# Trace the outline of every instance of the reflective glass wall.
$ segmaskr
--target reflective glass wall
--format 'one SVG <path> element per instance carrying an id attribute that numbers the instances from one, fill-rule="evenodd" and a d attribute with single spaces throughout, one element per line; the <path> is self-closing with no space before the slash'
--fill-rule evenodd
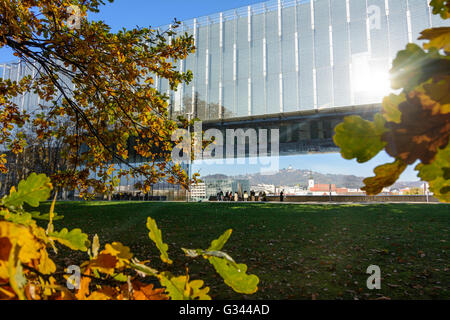
<path id="1" fill-rule="evenodd" d="M 421 30 L 431 27 L 444 26 L 446 22 L 439 17 L 431 14 L 428 0 L 274 0 L 186 21 L 177 29 L 182 33 L 186 32 L 195 38 L 196 52 L 176 65 L 181 71 L 192 70 L 195 79 L 188 85 L 181 85 L 177 91 L 171 92 L 165 79 L 157 79 L 156 84 L 159 90 L 170 95 L 171 115 L 191 113 L 204 120 L 210 120 L 364 104 L 378 103 L 389 91 L 389 70 L 396 53 L 409 42 L 420 43 L 417 39 Z M 0 65 L 0 77 L 16 79 L 36 71 L 31 68 L 18 64 Z M 39 103 L 38 96 L 18 97 L 18 105 L 28 108 Z M 161 31 L 170 29 L 168 25 L 160 27 Z"/>
<path id="2" fill-rule="evenodd" d="M 175 92 L 169 92 L 167 83 L 158 80 L 158 88 L 170 94 L 172 111 L 176 114 L 190 112 L 204 120 L 239 117 L 364 104 L 379 103 L 389 91 L 389 70 L 397 52 L 409 42 L 420 43 L 417 39 L 421 30 L 431 27 L 443 26 L 446 22 L 432 14 L 427 0 L 275 0 L 191 20 L 183 22 L 179 32 L 194 35 L 197 52 L 178 64 L 181 71 L 193 70 L 194 80 L 188 85 L 183 85 Z M 169 25 L 160 27 L 160 31 L 170 29 Z"/>
<path id="3" fill-rule="evenodd" d="M 36 69 L 32 66 L 22 63 L 11 63 L 7 64 L 0 65 L 0 76 L 4 79 L 9 79 L 12 81 L 20 81 L 23 77 L 28 76 L 35 77 L 37 73 Z M 28 94 L 21 95 L 14 98 L 13 101 L 21 110 L 35 110 L 37 106 L 42 102 L 38 95 L 34 94 L 26 93 Z"/>

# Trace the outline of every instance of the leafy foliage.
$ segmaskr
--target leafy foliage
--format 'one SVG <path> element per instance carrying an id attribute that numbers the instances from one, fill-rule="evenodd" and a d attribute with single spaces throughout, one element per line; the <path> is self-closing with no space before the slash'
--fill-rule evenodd
<path id="1" fill-rule="evenodd" d="M 450 202 L 450 144 L 445 149 L 439 150 L 434 161 L 430 164 L 419 164 L 416 168 L 419 172 L 419 176 L 424 180 L 429 181 L 430 185 L 430 190 L 434 193 L 440 195 L 442 200 L 446 202 Z"/>
<path id="2" fill-rule="evenodd" d="M 366 191 L 369 194 L 377 194 L 381 192 L 384 186 L 394 184 L 405 169 L 407 165 L 401 160 L 397 159 L 394 163 L 386 164 L 379 166 L 374 169 L 376 176 L 364 180 L 365 186 L 362 190 Z"/>
<path id="3" fill-rule="evenodd" d="M 395 159 L 394 163 L 382 165 L 374 169 L 376 176 L 364 180 L 366 193 L 371 195 L 380 193 L 383 188 L 393 184 L 408 165 L 414 164 L 418 159 L 421 163 L 415 168 L 419 172 L 418 176 L 424 181 L 428 181 L 433 194 L 442 201 L 448 202 L 450 194 L 447 150 L 449 146 L 450 130 L 450 27 L 443 27 L 424 30 L 419 39 L 428 41 L 423 45 L 424 49 L 415 44 L 408 44 L 404 50 L 399 51 L 391 69 L 391 85 L 393 89 L 402 89 L 401 94 L 392 94 L 383 100 L 381 114 L 376 114 L 374 122 L 367 121 L 357 116 L 347 117 L 335 129 L 334 141 L 341 149 L 342 156 L 346 159 L 356 158 L 359 162 L 366 162 L 384 149 L 391 156 Z M 433 14 L 440 14 L 443 19 L 449 19 L 450 0 L 432 0 Z"/>
<path id="4" fill-rule="evenodd" d="M 165 300 L 169 299 L 190 300 L 210 300 L 209 292 L 210 288 L 205 286 L 203 280 L 191 280 L 188 274 L 177 276 L 167 271 L 159 271 L 149 266 L 147 261 L 141 261 L 136 258 L 128 247 L 119 242 L 106 243 L 102 251 L 99 237 L 95 235 L 91 243 L 86 235 L 79 229 L 55 231 L 53 225 L 55 200 L 53 200 L 48 217 L 49 221 L 47 231 L 37 225 L 33 217 L 39 215 L 27 213 L 22 207 L 23 203 L 35 204 L 46 199 L 53 187 L 46 176 L 32 174 L 28 179 L 20 182 L 18 190 L 3 198 L 0 207 L 0 299 L 26 299 L 37 300 L 41 299 L 118 300 Z M 254 275 L 246 275 L 247 266 L 243 264 L 236 264 L 228 254 L 220 251 L 232 233 L 230 229 L 218 239 L 213 241 L 209 249 L 198 253 L 208 259 L 229 286 L 237 292 L 250 294 L 256 292 L 259 279 Z M 89 259 L 80 265 L 79 285 L 74 292 L 64 285 L 64 280 L 74 286 L 78 282 L 61 270 L 61 266 L 55 264 L 47 250 L 52 248 L 57 253 L 56 242 L 70 249 L 87 252 Z M 162 233 L 153 219 L 148 216 L 147 225 L 149 237 L 160 251 L 163 262 L 172 263 L 167 254 L 168 246 L 162 240 Z M 162 288 L 155 288 L 153 284 L 147 284 L 138 280 L 139 277 L 150 277 L 158 280 Z"/>
<path id="5" fill-rule="evenodd" d="M 214 267 L 217 273 L 223 278 L 225 283 L 239 293 L 252 294 L 256 292 L 259 281 L 258 277 L 254 275 L 246 275 L 247 267 L 245 264 L 238 264 L 227 254 L 221 251 L 220 251 L 228 240 L 232 232 L 232 229 L 226 231 L 223 235 L 216 240 L 213 240 L 210 247 L 206 250 L 196 249 L 197 250 L 187 249 L 182 249 L 185 251 L 186 255 L 194 258 L 198 256 L 202 256 L 210 262 Z"/>
<path id="6" fill-rule="evenodd" d="M 172 142 L 171 135 L 178 125 L 169 115 L 168 95 L 156 90 L 155 79 L 166 79 L 173 90 L 183 83 L 192 81 L 192 71 L 181 72 L 176 69 L 177 63 L 195 50 L 193 37 L 186 34 L 176 34 L 180 22 L 174 21 L 170 30 L 160 32 L 150 27 L 112 32 L 109 26 L 100 21 L 88 21 L 87 14 L 98 11 L 107 0 L 72 1 L 32 0 L 12 0 L 0 2 L 0 48 L 8 46 L 25 66 L 33 70 L 35 77 L 28 76 L 18 81 L 0 79 L 0 144 L 5 145 L 15 154 L 30 154 L 36 146 L 53 139 L 60 142 L 57 147 L 58 165 L 51 165 L 51 181 L 57 187 L 72 190 L 78 189 L 82 196 L 89 197 L 96 193 L 104 194 L 111 193 L 121 177 L 131 175 L 143 182 L 135 186 L 146 192 L 161 179 L 187 187 L 197 179 L 190 179 L 182 168 L 171 161 Z M 40 103 L 29 110 L 21 111 L 14 98 L 30 92 L 40 95 Z M 76 4 L 80 10 L 80 27 L 70 28 L 71 14 L 68 8 Z M 0 171 L 4 173 L 8 171 L 6 155 L 0 155 Z M 141 160 L 138 164 L 131 164 L 128 160 L 131 156 Z M 123 165 L 120 169 L 112 167 L 112 163 Z M 52 163 L 47 159 L 43 163 L 47 165 Z"/>
<path id="7" fill-rule="evenodd" d="M 166 287 L 166 289 L 171 297 L 175 300 L 211 300 L 211 297 L 207 294 L 209 291 L 209 287 L 201 288 L 203 286 L 204 282 L 200 280 L 189 281 L 189 276 L 184 276 L 174 277 L 170 272 L 165 272 L 158 275 L 162 285 Z"/>
<path id="8" fill-rule="evenodd" d="M 386 130 L 384 126 L 385 122 L 382 116 L 376 115 L 374 122 L 365 120 L 358 116 L 350 116 L 345 118 L 344 122 L 335 127 L 336 134 L 333 139 L 337 145 L 341 147 L 341 154 L 346 159 L 351 159 L 356 158 L 359 163 L 366 162 L 375 156 L 385 147 L 385 143 L 381 139 L 382 135 Z M 360 143 L 363 139 L 364 144 Z"/>
<path id="9" fill-rule="evenodd" d="M 19 184 L 18 189 L 12 188 L 10 194 L 2 200 L 2 204 L 7 207 L 16 208 L 21 208 L 25 202 L 26 203 L 33 207 L 37 207 L 40 201 L 46 201 L 50 195 L 50 179 L 43 174 L 37 175 L 36 173 L 32 173 L 26 180 L 22 180 Z"/>
<path id="10" fill-rule="evenodd" d="M 156 221 L 149 217 L 147 223 L 147 227 L 149 230 L 149 237 L 155 244 L 160 251 L 161 253 L 161 260 L 166 263 L 171 264 L 172 264 L 172 260 L 170 260 L 167 253 L 168 247 L 168 245 L 162 241 L 162 236 L 161 231 L 157 226 Z"/>

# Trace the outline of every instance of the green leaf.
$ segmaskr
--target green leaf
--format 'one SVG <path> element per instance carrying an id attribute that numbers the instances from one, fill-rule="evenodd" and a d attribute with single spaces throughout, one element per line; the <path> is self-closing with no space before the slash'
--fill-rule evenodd
<path id="1" fill-rule="evenodd" d="M 229 286 L 235 291 L 239 293 L 247 294 L 251 294 L 255 293 L 258 289 L 259 278 L 255 275 L 250 275 L 246 274 L 247 268 L 246 264 L 240 264 L 232 263 L 226 259 L 215 257 L 211 257 L 207 259 L 214 267 L 217 273 L 223 278 L 225 283 Z"/>
<path id="2" fill-rule="evenodd" d="M 58 232 L 53 232 L 49 233 L 49 239 L 55 240 L 64 245 L 74 250 L 87 251 L 89 244 L 88 235 L 84 233 L 79 229 L 74 229 L 69 232 L 67 228 L 65 228 Z"/>
<path id="3" fill-rule="evenodd" d="M 421 180 L 429 182 L 430 186 L 430 189 L 433 193 L 435 197 L 442 201 L 446 202 L 450 202 L 450 142 L 445 148 L 438 151 L 434 160 L 434 161 L 427 165 L 423 164 L 418 164 L 414 170 L 420 171 L 418 175 L 421 179 Z"/>
<path id="4" fill-rule="evenodd" d="M 29 213 L 19 213 L 5 212 L 4 214 L 0 212 L 0 215 L 3 215 L 5 220 L 8 221 L 18 224 L 25 225 L 25 226 L 34 225 L 35 223 L 32 219 L 32 215 Z"/>
<path id="5" fill-rule="evenodd" d="M 172 262 L 174 261 L 170 260 L 167 252 L 168 248 L 167 244 L 163 242 L 162 237 L 161 231 L 157 226 L 156 221 L 150 217 L 148 217 L 147 223 L 147 227 L 149 231 L 149 237 L 155 244 L 159 250 L 161 254 L 160 257 L 163 262 L 170 264 L 174 263 Z"/>
<path id="6" fill-rule="evenodd" d="M 430 42 L 423 45 L 425 49 L 435 48 L 439 50 L 442 49 L 446 52 L 450 52 L 450 27 L 441 27 L 439 28 L 435 28 L 427 29 L 421 32 L 421 36 L 417 39 L 422 40 L 430 40 Z"/>
<path id="7" fill-rule="evenodd" d="M 377 176 L 364 179 L 365 187 L 361 188 L 369 195 L 374 195 L 378 194 L 382 191 L 384 187 L 390 186 L 396 182 L 399 177 L 407 167 L 407 164 L 402 161 L 401 159 L 397 159 L 394 163 L 385 164 L 377 167 L 373 170 Z"/>
<path id="8" fill-rule="evenodd" d="M 376 114 L 373 122 L 362 119 L 360 116 L 351 116 L 345 117 L 343 122 L 336 126 L 335 131 L 336 133 L 333 138 L 335 143 L 341 150 L 341 154 L 344 159 L 351 159 L 356 158 L 359 163 L 367 162 L 375 156 L 385 147 L 386 143 L 381 140 L 382 134 L 387 130 L 384 126 L 386 121 L 381 114 Z"/>
<path id="9" fill-rule="evenodd" d="M 158 270 L 157 270 L 145 265 L 135 258 L 134 257 L 131 261 L 131 263 L 129 264 L 131 268 L 135 269 L 138 274 L 143 277 L 148 276 L 157 276 L 158 274 Z"/>
<path id="10" fill-rule="evenodd" d="M 111 279 L 112 278 L 116 281 L 123 282 L 127 282 L 128 280 L 128 276 L 122 273 L 114 273 L 111 275 Z"/>
<path id="11" fill-rule="evenodd" d="M 232 231 L 232 229 L 229 229 L 217 239 L 212 241 L 211 244 L 211 245 L 208 249 L 208 251 L 220 251 L 226 243 L 231 235 Z"/>
<path id="12" fill-rule="evenodd" d="M 231 263 L 235 264 L 236 268 L 238 266 L 237 265 L 232 257 L 230 256 L 226 253 L 222 251 L 213 251 L 198 249 L 188 249 L 182 248 L 182 249 L 188 257 L 195 258 L 202 256 L 206 259 L 210 257 L 214 257 L 223 258 L 227 260 Z"/>
<path id="13" fill-rule="evenodd" d="M 32 211 L 31 214 L 33 219 L 40 220 L 49 221 L 50 219 L 50 213 L 42 214 L 41 213 L 36 211 Z M 55 212 L 53 214 L 53 221 L 61 220 L 65 217 L 62 215 L 60 215 Z"/>
<path id="14" fill-rule="evenodd" d="M 173 276 L 170 272 L 164 272 L 160 274 L 159 273 L 158 277 L 162 286 L 166 287 L 166 291 L 172 300 L 211 300 L 211 297 L 207 294 L 209 291 L 209 287 L 201 288 L 204 283 L 202 280 L 196 280 L 189 282 L 189 276 L 181 276 L 177 277 Z"/>
<path id="15" fill-rule="evenodd" d="M 406 49 L 398 52 L 396 57 L 393 62 L 393 66 L 390 71 L 391 77 L 391 87 L 396 90 L 404 88 L 406 91 L 410 91 L 422 83 L 439 74 L 448 75 L 449 62 L 447 58 L 441 55 L 437 49 L 432 48 L 427 52 L 417 45 L 411 43 L 406 46 Z"/>
<path id="16" fill-rule="evenodd" d="M 400 123 L 402 114 L 400 110 L 399 111 L 399 106 L 402 102 L 406 101 L 406 97 L 404 93 L 403 93 L 399 95 L 391 94 L 383 99 L 383 101 L 382 105 L 383 111 L 382 113 L 384 118 L 389 122 Z"/>
<path id="17" fill-rule="evenodd" d="M 21 207 L 25 203 L 26 203 L 33 207 L 38 207 L 40 202 L 47 200 L 49 198 L 52 187 L 51 183 L 49 178 L 44 174 L 37 175 L 36 173 L 32 173 L 26 180 L 21 180 L 18 186 L 17 191 L 13 188 L 9 196 L 5 197 L 3 200 L 3 204 L 8 207 L 14 207 L 16 208 Z"/>
<path id="18" fill-rule="evenodd" d="M 446 19 L 450 18 L 450 1 L 448 0 L 431 0 L 430 5 L 433 9 L 433 14 L 438 15 L 440 15 L 442 19 Z"/>

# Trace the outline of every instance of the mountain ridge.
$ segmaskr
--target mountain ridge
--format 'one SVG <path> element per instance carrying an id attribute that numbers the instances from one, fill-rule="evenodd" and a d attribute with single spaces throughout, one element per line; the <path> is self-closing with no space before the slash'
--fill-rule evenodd
<path id="1" fill-rule="evenodd" d="M 362 177 L 354 175 L 336 174 L 323 173 L 302 169 L 282 169 L 275 173 L 270 175 L 263 175 L 259 173 L 255 173 L 242 175 L 236 175 L 212 174 L 199 178 L 205 181 L 213 179 L 225 179 L 229 178 L 234 179 L 248 179 L 251 185 L 264 184 L 268 184 L 278 186 L 297 186 L 306 188 L 308 185 L 308 179 L 312 176 L 316 184 L 334 184 L 338 187 L 355 188 L 360 188 L 364 186 L 363 180 L 367 177 Z M 423 181 L 398 181 L 390 188 L 418 187 L 422 185 Z"/>

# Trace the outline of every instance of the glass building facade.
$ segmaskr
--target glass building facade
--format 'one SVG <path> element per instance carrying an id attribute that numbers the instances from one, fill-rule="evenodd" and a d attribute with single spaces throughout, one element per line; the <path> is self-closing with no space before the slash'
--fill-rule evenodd
<path id="1" fill-rule="evenodd" d="M 417 40 L 421 31 L 427 28 L 442 26 L 447 23 L 438 16 L 432 15 L 428 0 L 274 0 L 202 17 L 183 22 L 178 32 L 191 34 L 194 38 L 197 51 L 185 60 L 178 63 L 177 67 L 182 71 L 191 70 L 195 77 L 189 85 L 181 85 L 176 92 L 169 92 L 167 82 L 160 79 L 156 83 L 160 90 L 170 95 L 172 114 L 193 113 L 202 120 L 211 120 L 299 111 L 335 107 L 379 103 L 389 90 L 389 70 L 397 52 L 409 42 L 421 43 Z M 168 25 L 160 27 L 161 31 L 171 29 Z"/>
<path id="2" fill-rule="evenodd" d="M 183 84 L 175 91 L 170 91 L 166 79 L 155 79 L 158 90 L 170 94 L 171 115 L 193 113 L 202 120 L 213 120 L 335 107 L 379 103 L 389 89 L 388 71 L 397 52 L 409 42 L 420 43 L 417 39 L 421 30 L 432 27 L 438 27 L 448 23 L 432 13 L 428 0 L 274 0 L 182 22 L 177 32 L 191 34 L 195 40 L 196 52 L 177 64 L 177 68 L 182 71 L 191 70 L 195 76 L 189 85 Z M 20 63 L 0 65 L 0 77 L 17 80 L 26 75 L 33 75 L 35 69 Z M 38 96 L 31 94 L 16 98 L 16 103 L 23 108 L 31 108 L 40 102 Z M 160 26 L 161 31 L 168 30 L 171 26 Z"/>

